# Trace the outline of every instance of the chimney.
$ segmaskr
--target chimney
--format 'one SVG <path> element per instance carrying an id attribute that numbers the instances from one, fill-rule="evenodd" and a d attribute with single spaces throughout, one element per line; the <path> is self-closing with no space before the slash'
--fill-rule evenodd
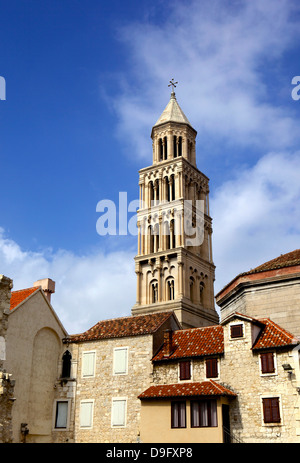
<path id="1" fill-rule="evenodd" d="M 168 357 L 171 355 L 172 351 L 172 330 L 170 329 L 164 331 L 164 357 Z"/>
<path id="2" fill-rule="evenodd" d="M 51 300 L 51 294 L 54 293 L 55 293 L 55 282 L 49 278 L 45 278 L 47 279 L 43 279 L 36 281 L 33 285 L 33 287 L 38 287 L 40 286 L 44 292 L 46 297 L 50 304 Z"/>

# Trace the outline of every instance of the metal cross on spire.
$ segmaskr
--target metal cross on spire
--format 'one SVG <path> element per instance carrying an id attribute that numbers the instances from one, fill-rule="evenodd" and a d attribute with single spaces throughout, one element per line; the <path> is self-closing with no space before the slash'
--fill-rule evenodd
<path id="1" fill-rule="evenodd" d="M 174 93 L 174 88 L 176 88 L 176 84 L 178 84 L 178 82 L 174 82 L 174 78 L 173 77 L 170 81 L 169 85 L 168 86 L 168 87 L 172 86 L 172 93 Z"/>

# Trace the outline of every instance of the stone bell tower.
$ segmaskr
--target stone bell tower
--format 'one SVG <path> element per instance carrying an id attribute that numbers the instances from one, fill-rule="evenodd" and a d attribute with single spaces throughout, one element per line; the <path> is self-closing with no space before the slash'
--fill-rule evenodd
<path id="1" fill-rule="evenodd" d="M 178 104 L 174 91 L 175 83 L 169 82 L 173 86 L 170 100 L 162 114 L 152 129 L 151 137 L 153 141 L 153 165 L 139 170 L 140 205 L 137 215 L 138 237 L 138 250 L 135 260 L 135 270 L 137 277 L 137 299 L 131 314 L 136 315 L 165 311 L 174 311 L 183 328 L 205 326 L 219 323 L 219 318 L 214 306 L 214 283 L 215 267 L 213 263 L 211 237 L 212 232 L 211 219 L 209 215 L 209 179 L 196 168 L 196 132 Z"/>

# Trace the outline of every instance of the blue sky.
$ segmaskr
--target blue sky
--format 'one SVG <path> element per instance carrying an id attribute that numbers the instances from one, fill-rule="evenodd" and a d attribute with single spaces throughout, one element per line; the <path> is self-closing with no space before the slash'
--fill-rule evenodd
<path id="1" fill-rule="evenodd" d="M 52 300 L 54 308 L 70 333 L 83 331 L 101 319 L 129 314 L 135 302 L 136 284 L 133 259 L 136 252 L 136 236 L 99 236 L 96 231 L 98 201 L 109 199 L 118 203 L 119 192 L 127 192 L 129 202 L 138 198 L 138 170 L 152 163 L 151 129 L 169 101 L 169 80 L 174 77 L 179 83 L 176 89 L 177 100 L 197 132 L 197 167 L 210 178 L 210 205 L 213 222 L 213 251 L 216 274 L 215 291 L 219 290 L 236 275 L 283 253 L 299 248 L 300 150 L 300 102 L 291 97 L 293 77 L 300 75 L 300 2 L 289 0 L 138 1 L 54 0 L 32 1 L 0 1 L 0 75 L 6 79 L 6 101 L 0 101 L 0 152 L 1 184 L 0 218 L 0 272 L 14 279 L 14 289 L 27 287 L 40 278 L 50 277 L 56 281 L 56 292 Z"/>

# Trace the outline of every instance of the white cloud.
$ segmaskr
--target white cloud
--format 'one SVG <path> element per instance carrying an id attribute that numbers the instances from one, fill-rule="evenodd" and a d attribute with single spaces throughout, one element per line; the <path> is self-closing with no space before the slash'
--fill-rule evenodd
<path id="1" fill-rule="evenodd" d="M 300 185 L 299 181 L 300 165 L 300 151 L 292 154 L 284 152 L 279 153 L 271 152 L 261 158 L 256 165 L 249 169 L 244 169 L 236 173 L 232 180 L 225 182 L 215 193 L 211 201 L 211 213 L 213 217 L 213 249 L 216 268 L 216 281 L 215 290 L 218 291 L 235 276 L 282 254 L 299 248 L 300 238 Z"/>
<path id="2" fill-rule="evenodd" d="M 136 277 L 134 271 L 133 250 L 105 253 L 98 251 L 90 255 L 78 256 L 73 253 L 63 250 L 53 253 L 49 249 L 42 252 L 24 252 L 16 242 L 5 237 L 4 230 L 0 228 L 0 252 L 1 272 L 13 279 L 14 285 L 13 290 L 21 289 L 32 286 L 35 281 L 44 278 L 52 278 L 56 283 L 56 291 L 52 298 L 52 305 L 67 331 L 74 334 L 88 329 L 100 320 L 131 314 L 131 309 L 135 302 L 136 288 Z"/>
<path id="3" fill-rule="evenodd" d="M 127 47 L 130 70 L 127 76 L 127 85 L 123 85 L 120 94 L 111 98 L 118 118 L 118 134 L 138 156 L 151 158 L 149 138 L 151 128 L 154 124 L 167 103 L 168 96 L 167 83 L 172 76 L 179 81 L 177 92 L 179 102 L 198 132 L 203 149 L 206 137 L 217 141 L 224 140 L 236 146 L 264 147 L 264 149 L 286 149 L 299 139 L 298 123 L 289 110 L 284 109 L 284 105 L 275 105 L 274 100 L 278 101 L 275 92 L 281 58 L 299 39 L 299 23 L 293 13 L 297 7 L 294 2 L 282 0 L 258 0 L 244 1 L 204 0 L 200 1 L 176 2 L 170 3 L 167 19 L 159 25 L 152 23 L 134 23 L 120 29 L 120 39 Z M 281 86 L 287 104 L 291 96 L 291 75 L 286 82 L 286 94 Z"/>

